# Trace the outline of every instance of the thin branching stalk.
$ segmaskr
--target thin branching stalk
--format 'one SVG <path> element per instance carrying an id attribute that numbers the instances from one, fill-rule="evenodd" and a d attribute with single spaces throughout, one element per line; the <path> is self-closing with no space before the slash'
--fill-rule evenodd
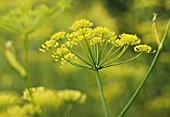
<path id="1" fill-rule="evenodd" d="M 65 58 L 63 59 L 68 62 L 74 66 L 76 67 L 80 67 L 90 69 L 94 69 L 94 68 L 88 65 L 84 65 L 78 64 L 69 60 Z"/>
<path id="2" fill-rule="evenodd" d="M 137 58 L 143 54 L 143 52 L 140 53 L 133 57 L 124 61 L 123 61 L 109 65 L 105 65 L 101 68 L 105 68 L 118 65 L 129 62 Z"/>
<path id="3" fill-rule="evenodd" d="M 106 60 L 107 62 L 107 59 L 114 48 L 116 46 L 113 45 L 109 51 L 105 56 L 101 62 L 101 64 L 105 62 Z"/>
<path id="4" fill-rule="evenodd" d="M 89 69 L 93 69 L 91 70 L 95 69 L 87 65 L 83 65 L 72 62 L 68 60 L 68 62 L 71 62 L 69 63 L 76 67 L 86 68 Z"/>
<path id="5" fill-rule="evenodd" d="M 96 71 L 96 78 L 98 86 L 100 92 L 100 96 L 104 110 L 105 114 L 105 117 L 109 117 L 108 109 L 107 108 L 105 98 L 103 92 L 102 85 L 100 79 L 99 72 L 96 68 L 95 73 Z"/>
<path id="6" fill-rule="evenodd" d="M 106 49 L 108 43 L 106 42 L 103 49 L 103 45 L 102 48 L 100 49 L 101 53 L 100 51 L 101 54 L 99 56 L 99 62 L 101 60 Z"/>
<path id="7" fill-rule="evenodd" d="M 94 63 L 92 63 L 95 67 L 95 61 L 93 57 L 92 52 L 88 43 L 87 40 L 85 40 L 88 50 L 89 53 L 91 58 L 92 58 L 92 62 Z"/>
<path id="8" fill-rule="evenodd" d="M 106 56 L 105 58 L 101 60 L 100 64 L 101 66 L 106 62 L 108 61 L 106 60 L 108 60 L 114 56 L 122 47 L 117 48 L 112 54 L 111 52 L 111 54 L 108 58 L 108 55 L 106 59 Z"/>
<path id="9" fill-rule="evenodd" d="M 99 53 L 100 55 L 99 50 L 99 44 L 97 44 L 97 49 L 96 47 L 97 55 L 97 65 L 99 68 L 98 64 L 99 66 Z"/>
<path id="10" fill-rule="evenodd" d="M 128 46 L 124 46 L 123 50 L 119 53 L 121 54 L 119 54 L 113 59 L 109 61 L 107 59 L 108 62 L 107 63 L 103 63 L 102 67 L 103 66 L 110 65 L 111 64 L 118 60 L 123 54 L 126 50 L 127 50 Z"/>
<path id="11" fill-rule="evenodd" d="M 145 83 L 149 77 L 149 76 L 151 73 L 151 72 L 153 69 L 156 63 L 156 61 L 157 61 L 162 48 L 163 44 L 168 32 L 170 25 L 170 18 L 169 21 L 167 25 L 166 29 L 162 38 L 162 40 L 160 44 L 158 45 L 158 49 L 153 60 L 149 69 L 145 77 L 142 81 L 133 95 L 129 101 L 123 109 L 119 115 L 119 117 L 121 117 L 125 114 L 132 104 L 138 95 Z"/>
<path id="12" fill-rule="evenodd" d="M 84 49 L 83 45 L 79 42 L 79 44 L 81 48 L 86 55 L 86 56 L 91 63 L 92 65 L 93 63 L 92 58 L 90 57 L 88 52 Z"/>
<path id="13" fill-rule="evenodd" d="M 97 58 L 96 55 L 96 51 L 95 47 L 96 49 L 95 45 L 90 45 L 92 51 L 93 59 L 94 57 L 95 67 L 97 63 L 96 58 Z"/>
<path id="14" fill-rule="evenodd" d="M 81 57 L 75 53 L 72 49 L 68 48 L 72 53 L 76 55 L 76 57 L 80 59 L 82 61 L 88 65 L 92 67 L 92 65 L 86 61 Z"/>

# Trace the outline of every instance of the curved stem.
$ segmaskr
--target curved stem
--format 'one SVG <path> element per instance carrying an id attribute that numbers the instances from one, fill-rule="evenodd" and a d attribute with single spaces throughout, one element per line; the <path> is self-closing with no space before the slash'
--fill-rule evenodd
<path id="1" fill-rule="evenodd" d="M 100 92 L 100 96 L 104 110 L 105 114 L 105 117 L 109 117 L 109 116 L 106 104 L 105 99 L 103 92 L 102 85 L 100 79 L 99 72 L 96 68 L 95 72 L 96 70 L 96 78 L 98 86 Z"/>
<path id="2" fill-rule="evenodd" d="M 145 77 L 142 81 L 140 85 L 139 85 L 137 89 L 129 101 L 126 105 L 121 112 L 118 117 L 122 117 L 127 111 L 138 95 L 143 86 L 149 77 L 149 76 L 151 73 L 151 72 L 153 69 L 155 65 L 161 51 L 162 47 L 163 44 L 168 32 L 170 25 L 170 19 L 169 21 L 165 31 L 161 42 L 158 47 L 158 51 L 157 51 L 155 56 L 147 73 Z"/>

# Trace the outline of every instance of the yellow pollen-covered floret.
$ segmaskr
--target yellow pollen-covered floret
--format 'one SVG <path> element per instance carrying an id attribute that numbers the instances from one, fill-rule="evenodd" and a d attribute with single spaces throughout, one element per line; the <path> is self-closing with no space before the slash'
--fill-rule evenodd
<path id="1" fill-rule="evenodd" d="M 138 45 L 134 47 L 134 51 L 137 52 L 143 52 L 150 53 L 152 49 L 150 46 L 143 44 L 145 45 Z"/>
<path id="2" fill-rule="evenodd" d="M 51 36 L 51 39 L 57 40 L 61 40 L 61 39 L 65 38 L 66 34 L 66 32 L 58 32 L 56 33 Z"/>
<path id="3" fill-rule="evenodd" d="M 81 28 L 88 28 L 93 26 L 93 23 L 88 20 L 84 19 L 83 19 L 76 21 L 71 27 L 70 25 L 70 29 L 75 31 Z"/>
<path id="4" fill-rule="evenodd" d="M 124 34 L 119 35 L 119 38 L 121 38 L 116 40 L 116 45 L 118 46 L 131 45 L 135 45 L 140 43 L 142 41 L 135 35 L 128 34 L 122 33 Z"/>

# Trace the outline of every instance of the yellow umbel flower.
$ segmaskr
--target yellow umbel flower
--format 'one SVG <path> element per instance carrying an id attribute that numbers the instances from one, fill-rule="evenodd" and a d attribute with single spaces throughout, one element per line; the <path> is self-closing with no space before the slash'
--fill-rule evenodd
<path id="1" fill-rule="evenodd" d="M 135 35 L 129 34 L 122 33 L 124 34 L 119 35 L 119 36 L 118 40 L 115 32 L 105 27 L 100 27 L 92 28 L 93 23 L 88 20 L 84 19 L 76 21 L 69 29 L 74 30 L 70 33 L 62 32 L 55 33 L 52 37 L 51 35 L 51 39 L 42 44 L 42 51 L 46 51 L 53 48 L 53 54 L 52 56 L 54 57 L 56 61 L 60 61 L 62 66 L 66 63 L 69 63 L 77 67 L 80 67 L 87 68 L 95 70 L 96 69 L 101 69 L 106 67 L 115 65 L 118 59 L 125 53 L 129 46 L 133 46 L 139 44 L 140 44 L 141 40 Z M 137 46 L 135 49 L 136 52 L 143 52 L 143 50 L 137 50 L 138 48 Z M 150 53 L 150 49 L 145 52 Z M 58 42 L 62 39 L 65 39 L 61 42 Z M 76 58 L 78 58 L 77 62 Z"/>
<path id="2" fill-rule="evenodd" d="M 77 102 L 81 104 L 84 103 L 87 97 L 86 95 L 81 93 L 80 91 L 76 90 L 70 90 L 66 89 L 64 90 L 58 91 L 58 94 L 61 98 L 62 96 L 62 100 L 63 99 L 66 101 Z"/>
<path id="3" fill-rule="evenodd" d="M 63 100 L 61 100 L 63 99 L 59 97 L 56 92 L 48 89 L 46 89 L 43 87 L 36 87 L 38 88 L 34 88 L 26 89 L 24 92 L 23 98 L 26 100 L 28 100 L 30 102 L 35 104 L 36 106 L 41 107 L 50 106 L 59 107 L 61 104 Z"/>
<path id="4" fill-rule="evenodd" d="M 124 34 L 119 35 L 120 39 L 116 40 L 116 44 L 119 46 L 128 45 L 135 45 L 140 43 L 142 41 L 135 35 L 128 34 L 122 33 Z"/>
<path id="5" fill-rule="evenodd" d="M 35 87 L 37 88 L 32 88 L 26 89 L 24 92 L 24 96 L 23 94 L 24 99 L 30 102 L 30 103 L 35 105 L 35 107 L 41 107 L 39 108 L 47 106 L 56 107 L 58 108 L 60 106 L 65 102 L 77 102 L 81 104 L 83 104 L 84 103 L 86 99 L 86 95 L 77 90 L 71 90 L 67 89 L 63 90 L 53 90 L 47 89 L 43 87 Z"/>
<path id="6" fill-rule="evenodd" d="M 75 31 L 81 28 L 88 28 L 93 26 L 93 23 L 88 20 L 84 19 L 83 19 L 76 21 L 71 27 L 70 25 L 70 29 Z"/>
<path id="7" fill-rule="evenodd" d="M 57 32 L 59 33 L 54 33 L 56 34 L 52 35 L 50 40 L 48 40 L 43 44 L 42 45 L 40 50 L 39 48 L 40 51 L 45 52 L 51 49 L 52 48 L 54 48 L 58 46 L 59 44 L 57 41 L 64 39 L 66 36 L 66 32 Z"/>
<path id="8" fill-rule="evenodd" d="M 20 99 L 18 95 L 14 93 L 6 92 L 0 92 L 0 108 L 6 108 L 6 107 L 15 105 L 20 102 Z"/>
<path id="9" fill-rule="evenodd" d="M 134 47 L 135 52 L 143 52 L 150 53 L 152 49 L 151 47 L 145 44 L 143 45 L 138 45 Z"/>
<path id="10" fill-rule="evenodd" d="M 101 44 L 102 45 L 104 41 L 101 37 L 93 37 L 90 41 L 90 45 Z"/>
<path id="11" fill-rule="evenodd" d="M 65 38 L 66 34 L 66 32 L 60 32 L 53 34 L 51 37 L 51 39 L 57 40 L 61 40 L 61 39 Z"/>

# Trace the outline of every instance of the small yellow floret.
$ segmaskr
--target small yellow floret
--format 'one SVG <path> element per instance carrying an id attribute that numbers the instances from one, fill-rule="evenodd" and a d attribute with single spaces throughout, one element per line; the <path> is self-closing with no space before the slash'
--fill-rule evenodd
<path id="1" fill-rule="evenodd" d="M 58 32 L 56 33 L 51 36 L 51 39 L 57 40 L 61 40 L 61 39 L 65 38 L 66 34 L 66 32 Z"/>
<path id="2" fill-rule="evenodd" d="M 137 52 L 143 52 L 150 53 L 152 49 L 150 46 L 143 44 L 145 45 L 138 45 L 134 47 L 134 51 Z"/>
<path id="3" fill-rule="evenodd" d="M 93 24 L 93 23 L 88 20 L 84 19 L 83 19 L 76 21 L 71 27 L 70 25 L 70 29 L 75 31 L 81 28 L 88 28 L 94 25 Z"/>
<path id="4" fill-rule="evenodd" d="M 128 34 L 122 33 L 124 34 L 119 35 L 120 39 L 117 39 L 116 42 L 117 46 L 131 45 L 135 45 L 140 43 L 142 41 L 135 35 Z"/>

